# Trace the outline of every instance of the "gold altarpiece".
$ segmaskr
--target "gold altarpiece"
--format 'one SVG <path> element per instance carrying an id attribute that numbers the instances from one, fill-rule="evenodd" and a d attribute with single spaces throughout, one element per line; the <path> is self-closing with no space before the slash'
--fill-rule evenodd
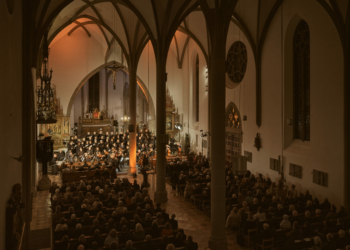
<path id="1" fill-rule="evenodd" d="M 178 110 L 177 110 L 173 101 L 173 99 L 168 89 L 167 88 L 166 95 L 166 133 L 169 134 L 174 135 L 178 133 L 179 131 L 179 130 L 175 128 L 175 124 L 180 123 L 180 115 L 178 114 Z"/>
<path id="2" fill-rule="evenodd" d="M 54 104 L 56 108 L 56 110 L 57 122 L 53 124 L 40 124 L 39 127 L 39 133 L 41 133 L 45 136 L 52 136 L 52 138 L 51 138 L 54 142 L 54 149 L 57 150 L 57 149 L 67 147 L 62 143 L 69 140 L 70 134 L 70 117 L 64 115 L 63 111 L 63 107 L 60 104 L 60 100 L 56 95 L 56 87 L 57 86 L 53 85 L 54 95 Z"/>

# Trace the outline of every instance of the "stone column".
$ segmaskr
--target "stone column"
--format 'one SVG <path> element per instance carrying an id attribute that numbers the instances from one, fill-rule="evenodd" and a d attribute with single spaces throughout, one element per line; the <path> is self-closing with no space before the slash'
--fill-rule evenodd
<path id="1" fill-rule="evenodd" d="M 136 68 L 131 68 L 129 74 L 129 114 L 130 118 L 129 123 L 129 166 L 130 166 L 129 170 L 129 174 L 137 174 L 136 163 L 136 109 L 136 86 L 137 82 L 136 81 Z"/>
<path id="2" fill-rule="evenodd" d="M 225 87 L 225 46 L 220 37 L 213 36 L 211 51 L 211 63 L 209 73 L 209 94 L 210 104 L 209 108 L 210 112 L 210 129 L 211 136 L 210 140 L 211 160 L 211 165 L 212 169 L 211 174 L 211 236 L 209 240 L 209 247 L 213 250 L 220 249 L 227 249 L 227 243 L 225 231 Z"/>
<path id="3" fill-rule="evenodd" d="M 156 137 L 157 140 L 156 145 L 157 154 L 156 167 L 156 190 L 154 194 L 154 198 L 155 202 L 166 202 L 167 200 L 166 181 L 165 183 L 166 175 L 166 156 L 165 152 L 166 120 L 166 57 L 164 58 L 161 56 L 157 56 L 156 65 L 157 69 L 156 96 L 157 101 L 156 112 L 156 128 L 157 126 Z"/>

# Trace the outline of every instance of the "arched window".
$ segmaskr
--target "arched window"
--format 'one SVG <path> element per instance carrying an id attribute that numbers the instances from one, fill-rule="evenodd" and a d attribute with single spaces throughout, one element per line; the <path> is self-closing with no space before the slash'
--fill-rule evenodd
<path id="1" fill-rule="evenodd" d="M 99 100 L 100 94 L 100 75 L 98 71 L 97 73 L 90 78 L 88 84 L 88 88 L 89 106 L 89 110 L 92 111 L 96 109 L 100 110 L 100 98 Z"/>
<path id="2" fill-rule="evenodd" d="M 129 115 L 129 86 L 128 82 L 125 82 L 124 86 L 123 95 L 123 105 L 124 113 L 123 111 L 124 115 L 123 113 L 124 117 L 125 115 Z"/>
<path id="3" fill-rule="evenodd" d="M 294 139 L 300 139 L 304 141 L 310 141 L 310 33 L 308 24 L 303 20 L 301 20 L 298 25 L 294 33 L 293 42 L 293 67 L 294 111 Z"/>
<path id="4" fill-rule="evenodd" d="M 196 121 L 197 123 L 199 120 L 199 57 L 197 53 L 196 60 L 196 69 L 195 67 L 196 73 L 195 90 L 195 101 Z"/>

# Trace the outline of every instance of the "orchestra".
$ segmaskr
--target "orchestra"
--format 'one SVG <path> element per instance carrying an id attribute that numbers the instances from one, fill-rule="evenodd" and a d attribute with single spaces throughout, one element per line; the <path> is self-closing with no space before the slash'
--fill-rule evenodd
<path id="1" fill-rule="evenodd" d="M 86 135 L 80 136 L 71 136 L 69 141 L 66 143 L 67 149 L 66 153 L 61 150 L 57 153 L 55 158 L 51 161 L 51 165 L 55 166 L 59 165 L 63 162 L 72 164 L 75 163 L 81 163 L 82 166 L 94 166 L 96 163 L 103 162 L 107 165 L 115 167 L 120 173 L 126 162 L 128 165 L 129 157 L 129 131 L 120 134 L 111 132 L 104 133 L 101 129 L 98 133 L 95 130 L 92 134 L 88 131 Z M 148 167 L 149 163 L 149 157 L 156 156 L 156 138 L 154 133 L 149 132 L 147 128 L 136 134 L 136 162 L 140 168 Z M 167 155 L 174 154 L 181 155 L 181 148 L 180 143 L 177 143 L 172 135 L 166 150 Z"/>

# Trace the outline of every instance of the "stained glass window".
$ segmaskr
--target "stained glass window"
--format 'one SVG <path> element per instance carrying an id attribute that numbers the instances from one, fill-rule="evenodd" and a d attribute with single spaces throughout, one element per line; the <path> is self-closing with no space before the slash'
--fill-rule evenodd
<path id="1" fill-rule="evenodd" d="M 301 20 L 298 25 L 295 31 L 293 41 L 293 74 L 294 96 L 294 139 L 300 139 L 304 141 L 310 141 L 310 33 L 308 24 L 303 20 Z"/>

